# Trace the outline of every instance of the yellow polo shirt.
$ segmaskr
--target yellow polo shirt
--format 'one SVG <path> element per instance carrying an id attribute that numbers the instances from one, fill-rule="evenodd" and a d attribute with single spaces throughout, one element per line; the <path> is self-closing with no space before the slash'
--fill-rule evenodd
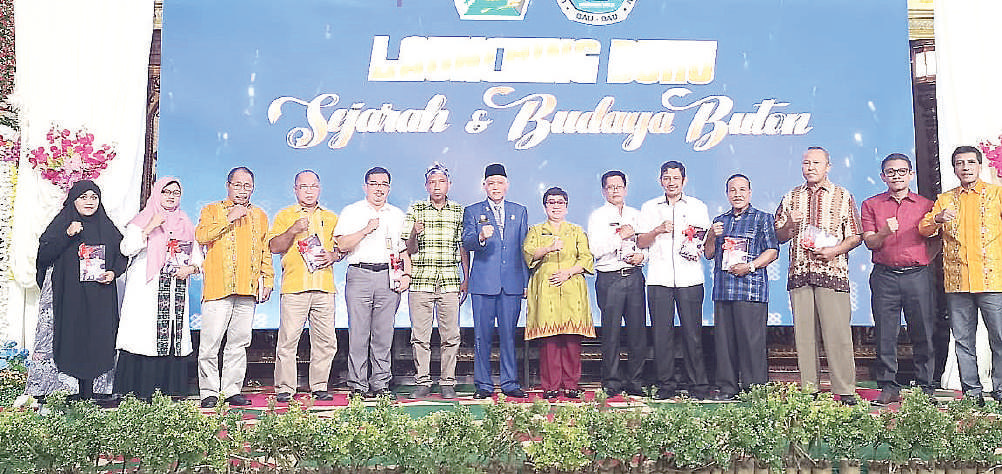
<path id="1" fill-rule="evenodd" d="M 332 293 L 336 292 L 331 266 L 313 272 L 309 272 L 297 245 L 298 241 L 305 239 L 314 233 L 318 236 L 324 249 L 330 251 L 335 247 L 334 231 L 339 217 L 333 212 L 318 205 L 310 216 L 308 231 L 297 234 L 288 250 L 282 256 L 282 285 L 281 294 L 297 293 L 308 291 L 320 291 Z M 267 241 L 282 234 L 292 226 L 299 218 L 308 216 L 308 212 L 300 204 L 295 204 L 282 209 L 276 215 L 271 230 L 268 235 Z"/>
<path id="2" fill-rule="evenodd" d="M 274 274 L 271 262 L 272 258 L 266 239 L 268 228 L 268 218 L 263 210 L 251 204 L 247 215 L 230 223 L 226 216 L 235 203 L 227 199 L 222 201 L 206 205 L 202 210 L 198 224 L 195 229 L 195 237 L 199 244 L 207 247 L 203 264 L 204 277 L 202 301 L 216 300 L 232 295 L 257 296 L 259 292 L 259 281 L 265 287 L 274 287 Z"/>

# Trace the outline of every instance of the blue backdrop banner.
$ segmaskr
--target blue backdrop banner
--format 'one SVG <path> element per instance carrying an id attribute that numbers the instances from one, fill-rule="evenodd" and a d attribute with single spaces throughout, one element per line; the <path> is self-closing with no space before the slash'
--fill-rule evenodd
<path id="1" fill-rule="evenodd" d="M 706 202 L 712 216 L 728 209 L 723 180 L 739 171 L 752 179 L 754 207 L 773 213 L 785 191 L 802 182 L 800 159 L 807 146 L 824 145 L 832 154 L 831 180 L 852 190 L 857 202 L 886 189 L 879 178 L 879 161 L 890 152 L 913 154 L 914 145 L 906 6 L 904 1 L 716 0 L 370 0 L 218 1 L 172 0 L 165 3 L 158 176 L 177 175 L 184 184 L 183 208 L 196 220 L 202 205 L 225 197 L 225 175 L 233 166 L 249 166 L 257 176 L 252 201 L 270 215 L 293 202 L 293 175 L 301 169 L 316 169 L 324 183 L 320 203 L 336 211 L 363 197 L 363 173 L 372 166 L 385 166 L 392 174 L 391 203 L 405 210 L 409 203 L 425 198 L 423 171 L 436 160 L 452 172 L 451 198 L 465 205 L 483 199 L 482 181 L 485 164 L 504 162 L 511 182 L 508 198 L 528 206 L 530 223 L 545 220 L 540 197 L 549 186 L 560 186 L 570 194 L 569 221 L 584 225 L 590 212 L 604 203 L 598 177 L 609 169 L 621 169 L 629 176 L 629 204 L 636 207 L 663 192 L 657 179 L 661 162 L 678 159 L 687 165 L 687 193 Z M 867 280 L 871 253 L 862 246 L 850 254 L 853 324 L 872 325 Z M 786 248 L 770 268 L 770 324 L 792 324 L 786 285 L 788 254 Z M 278 327 L 278 297 L 259 307 L 255 328 Z M 708 277 L 703 321 L 712 325 L 710 265 L 704 265 Z M 343 299 L 338 298 L 338 326 L 348 324 Z M 397 326 L 409 326 L 405 300 L 397 315 Z M 335 266 L 336 287 L 343 290 L 345 267 Z M 473 325 L 468 302 L 460 319 L 465 327 Z M 197 294 L 192 325 L 199 327 Z"/>

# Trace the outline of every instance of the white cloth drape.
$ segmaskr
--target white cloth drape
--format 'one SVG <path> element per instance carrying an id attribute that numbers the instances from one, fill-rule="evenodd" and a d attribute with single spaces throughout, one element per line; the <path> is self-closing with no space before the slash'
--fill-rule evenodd
<path id="1" fill-rule="evenodd" d="M 14 212 L 12 243 L 12 271 L 15 284 L 11 285 L 6 337 L 32 347 L 37 310 L 38 291 L 35 282 L 35 259 L 39 235 L 60 208 L 64 197 L 62 190 L 40 177 L 27 161 L 28 151 L 47 144 L 45 135 L 53 121 L 73 131 L 83 126 L 95 135 L 95 144 L 114 144 L 118 154 L 96 181 L 102 190 L 104 206 L 112 220 L 122 228 L 138 211 L 144 148 L 148 66 L 153 24 L 153 0 L 14 0 L 16 38 L 15 51 L 17 65 L 13 101 L 20 108 L 23 142 Z"/>
<path id="2" fill-rule="evenodd" d="M 956 146 L 967 145 L 976 146 L 980 141 L 989 140 L 997 143 L 1002 130 L 1002 88 L 997 81 L 1002 71 L 1002 63 L 994 55 L 1002 45 L 1002 37 L 998 33 L 998 26 L 1002 18 L 1002 2 L 995 0 L 950 0 L 935 2 L 934 19 L 937 71 L 937 99 L 942 187 L 945 191 L 960 184 L 953 172 L 951 155 Z M 986 392 L 992 390 L 990 375 L 991 355 L 983 322 L 979 322 L 976 346 L 980 378 Z M 949 355 L 942 383 L 945 388 L 961 389 L 952 336 Z M 986 160 L 982 167 L 982 178 L 991 182 L 1001 182 Z"/>

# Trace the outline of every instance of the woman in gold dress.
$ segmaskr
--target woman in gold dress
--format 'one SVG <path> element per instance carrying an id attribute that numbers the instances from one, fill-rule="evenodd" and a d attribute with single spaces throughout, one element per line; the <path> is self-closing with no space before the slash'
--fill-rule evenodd
<path id="1" fill-rule="evenodd" d="M 525 334 L 527 340 L 540 339 L 540 375 L 544 396 L 550 399 L 558 397 L 561 389 L 568 398 L 580 398 L 579 383 L 581 371 L 581 341 L 583 337 L 595 337 L 595 333 L 584 273 L 593 273 L 593 257 L 590 251 L 585 231 L 579 226 L 565 221 L 568 203 L 567 193 L 558 187 L 553 187 L 544 192 L 543 203 L 547 218 L 545 222 L 531 226 L 524 241 L 523 254 L 531 272 L 527 294 L 527 316 Z"/>

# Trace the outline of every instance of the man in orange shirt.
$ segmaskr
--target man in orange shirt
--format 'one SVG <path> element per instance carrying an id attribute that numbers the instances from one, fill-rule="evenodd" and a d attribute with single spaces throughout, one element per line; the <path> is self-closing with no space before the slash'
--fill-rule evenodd
<path id="1" fill-rule="evenodd" d="M 297 203 L 282 209 L 276 215 L 269 238 L 270 251 L 281 255 L 282 269 L 280 324 L 276 349 L 275 373 L 276 398 L 277 402 L 289 402 L 296 391 L 298 375 L 296 356 L 301 334 L 308 317 L 310 325 L 310 348 L 309 385 L 314 398 L 321 401 L 333 400 L 333 396 L 327 391 L 332 362 L 337 349 L 335 330 L 335 289 L 331 264 L 340 259 L 333 234 L 338 218 L 335 213 L 319 205 L 320 183 L 318 174 L 310 169 L 298 172 L 293 183 Z"/>
<path id="2" fill-rule="evenodd" d="M 227 198 L 219 202 L 208 204 L 203 208 L 195 233 L 196 240 L 206 248 L 203 265 L 204 281 L 201 310 L 202 317 L 198 359 L 199 385 L 202 408 L 215 407 L 220 396 L 227 396 L 226 401 L 232 405 L 249 405 L 250 401 L 240 393 L 246 371 L 246 348 L 250 345 L 255 306 L 269 299 L 273 286 L 271 255 L 266 238 L 268 230 L 268 218 L 264 211 L 248 202 L 255 186 L 253 174 L 247 167 L 236 167 L 227 176 Z M 219 350 L 224 334 L 227 340 L 223 353 L 222 375 L 218 366 Z"/>
<path id="3" fill-rule="evenodd" d="M 992 354 L 992 397 L 1002 402 L 1002 269 L 1002 187 L 980 181 L 982 154 L 978 147 L 960 146 L 951 154 L 954 171 L 961 185 L 939 195 L 932 209 L 919 223 L 919 232 L 927 237 L 939 233 L 943 242 L 944 282 L 952 332 L 956 342 L 956 351 L 962 388 L 966 397 L 972 398 L 979 404 L 983 404 L 983 388 L 978 373 L 978 363 L 975 350 L 975 335 L 979 308 L 986 326 Z"/>

